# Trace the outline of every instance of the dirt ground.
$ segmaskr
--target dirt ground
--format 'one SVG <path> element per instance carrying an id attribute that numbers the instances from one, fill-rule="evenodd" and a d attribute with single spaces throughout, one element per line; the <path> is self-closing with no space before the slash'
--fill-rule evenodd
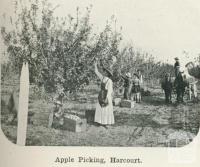
<path id="1" fill-rule="evenodd" d="M 191 142 L 198 132 L 200 121 L 200 109 L 199 111 L 200 104 L 187 101 L 183 104 L 177 105 L 174 100 L 172 104 L 166 105 L 164 101 L 164 94 L 159 87 L 149 89 L 152 95 L 144 97 L 140 104 L 135 104 L 135 107 L 131 109 L 127 108 L 123 108 L 116 106 L 114 108 L 115 124 L 107 129 L 101 126 L 98 126 L 93 123 L 88 123 L 86 131 L 77 133 L 64 130 L 47 127 L 48 123 L 48 117 L 53 105 L 52 103 L 48 103 L 43 99 L 38 99 L 30 93 L 29 108 L 29 112 L 34 113 L 31 117 L 31 122 L 28 126 L 27 133 L 27 138 L 26 145 L 49 146 L 122 146 L 145 147 L 176 147 L 183 146 Z M 66 113 L 73 113 L 80 116 L 85 117 L 85 110 L 91 110 L 95 111 L 95 105 L 97 101 L 97 91 L 96 86 L 91 86 L 85 90 L 76 97 L 76 100 L 65 100 L 63 107 Z M 4 111 L 4 107 L 2 107 L 1 122 L 1 127 L 5 135 L 8 139 L 14 143 L 16 143 L 16 128 L 17 123 L 15 122 L 12 124 L 6 122 L 10 114 Z M 2 86 L 2 100 L 6 102 L 8 98 L 9 91 L 6 91 L 6 87 Z"/>

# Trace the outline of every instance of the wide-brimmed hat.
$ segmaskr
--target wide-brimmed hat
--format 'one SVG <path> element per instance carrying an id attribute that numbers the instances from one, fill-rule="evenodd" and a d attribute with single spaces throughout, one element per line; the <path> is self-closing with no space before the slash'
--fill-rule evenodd
<path id="1" fill-rule="evenodd" d="M 137 76 L 135 77 L 139 78 L 139 75 L 136 73 L 134 73 L 133 76 Z"/>
<path id="2" fill-rule="evenodd" d="M 113 76 L 113 72 L 110 70 L 106 68 L 103 68 L 104 72 L 106 72 L 108 78 L 109 77 L 111 80 Z"/>
<path id="3" fill-rule="evenodd" d="M 177 57 L 173 58 L 176 60 L 179 60 L 179 58 Z"/>
<path id="4" fill-rule="evenodd" d="M 165 76 L 168 77 L 171 75 L 168 73 L 166 73 Z"/>
<path id="5" fill-rule="evenodd" d="M 61 105 L 62 105 L 61 101 L 57 100 L 53 102 L 56 104 Z"/>
<path id="6" fill-rule="evenodd" d="M 131 78 L 131 73 L 127 72 L 129 73 L 126 73 L 126 76 L 130 78 Z"/>

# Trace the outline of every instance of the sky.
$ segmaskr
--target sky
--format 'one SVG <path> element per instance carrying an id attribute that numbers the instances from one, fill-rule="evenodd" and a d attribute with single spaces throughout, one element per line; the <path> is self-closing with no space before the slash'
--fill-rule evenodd
<path id="1" fill-rule="evenodd" d="M 181 63 L 184 64 L 192 60 L 200 54 L 200 0 L 48 0 L 54 5 L 60 5 L 55 11 L 55 15 L 62 17 L 66 16 L 69 14 L 76 15 L 76 8 L 78 5 L 83 14 L 86 7 L 92 4 L 91 21 L 94 25 L 94 30 L 98 32 L 102 30 L 106 26 L 106 21 L 110 19 L 113 14 L 117 20 L 117 28 L 122 27 L 123 43 L 131 43 L 136 47 L 149 52 L 154 56 L 156 60 L 173 64 L 175 57 L 179 57 Z M 0 16 L 4 13 L 7 15 L 12 15 L 14 0 L 0 0 Z M 29 0 L 22 0 L 25 4 Z"/>

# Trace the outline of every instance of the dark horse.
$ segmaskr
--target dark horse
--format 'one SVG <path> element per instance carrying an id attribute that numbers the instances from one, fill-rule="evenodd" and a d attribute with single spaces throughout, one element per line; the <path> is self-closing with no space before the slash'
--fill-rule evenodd
<path id="1" fill-rule="evenodd" d="M 171 80 L 170 74 L 167 73 L 164 78 L 165 79 L 161 82 L 161 86 L 165 93 L 165 99 L 166 103 L 171 103 L 172 101 L 171 100 L 172 96 L 173 84 Z"/>
<path id="2" fill-rule="evenodd" d="M 174 85 L 176 92 L 177 96 L 177 100 L 178 104 L 179 102 L 183 102 L 183 98 L 185 93 L 185 88 L 189 86 L 189 84 L 185 77 L 184 78 L 183 73 L 179 72 L 177 75 L 176 79 L 175 77 Z"/>
<path id="3" fill-rule="evenodd" d="M 176 95 L 176 99 L 178 103 L 183 102 L 183 98 L 185 93 L 185 88 L 189 86 L 189 84 L 185 77 L 184 78 L 183 73 L 179 72 L 174 80 L 174 81 L 172 81 L 173 79 L 171 78 L 174 78 L 169 75 L 171 74 L 166 74 L 163 81 L 161 82 L 161 86 L 165 93 L 165 99 L 166 103 L 171 103 L 172 101 L 172 91 L 174 90 L 177 96 Z"/>

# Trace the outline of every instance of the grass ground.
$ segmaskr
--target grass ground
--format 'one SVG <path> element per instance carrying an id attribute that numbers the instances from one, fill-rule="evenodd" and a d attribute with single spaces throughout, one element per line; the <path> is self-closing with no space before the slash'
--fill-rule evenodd
<path id="1" fill-rule="evenodd" d="M 175 146 L 174 140 L 177 139 L 177 146 L 182 146 L 192 141 L 198 132 L 200 120 L 200 112 L 199 110 L 200 104 L 189 102 L 177 105 L 174 101 L 173 104 L 167 105 L 164 102 L 164 94 L 159 87 L 150 89 L 152 95 L 150 96 L 143 97 L 143 101 L 139 104 L 135 104 L 135 107 L 131 109 L 126 108 L 114 107 L 115 124 L 107 129 L 103 127 L 95 125 L 94 123 L 88 123 L 86 131 L 84 132 L 77 133 L 64 130 L 47 127 L 48 123 L 48 117 L 53 105 L 52 103 L 48 103 L 43 99 L 39 99 L 31 94 L 30 93 L 29 112 L 35 113 L 34 114 L 31 119 L 33 124 L 28 124 L 26 145 L 65 146 L 113 146 L 158 147 Z M 76 100 L 65 100 L 63 107 L 66 113 L 72 113 L 84 117 L 85 110 L 89 109 L 95 111 L 95 105 L 97 101 L 97 94 L 98 90 L 96 86 L 93 85 L 88 88 L 77 96 Z M 12 124 L 5 123 L 9 115 L 2 107 L 1 122 L 1 127 L 6 137 L 14 143 L 16 142 L 16 122 Z M 5 102 L 8 97 L 9 91 L 7 91 L 6 87 L 2 86 L 2 98 Z"/>

